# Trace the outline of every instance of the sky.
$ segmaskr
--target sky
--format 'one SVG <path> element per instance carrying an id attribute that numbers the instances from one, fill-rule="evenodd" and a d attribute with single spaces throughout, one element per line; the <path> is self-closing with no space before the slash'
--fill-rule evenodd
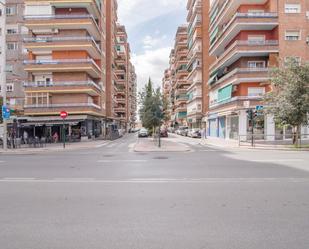
<path id="1" fill-rule="evenodd" d="M 135 66 L 138 79 L 138 86 L 139 90 L 147 83 L 149 76 L 156 86 L 161 86 L 165 68 L 168 68 L 170 50 L 172 49 L 177 28 L 179 26 L 186 23 L 186 6 L 187 0 L 118 0 L 118 8 L 119 22 L 126 26 L 132 53 L 132 61 Z"/>

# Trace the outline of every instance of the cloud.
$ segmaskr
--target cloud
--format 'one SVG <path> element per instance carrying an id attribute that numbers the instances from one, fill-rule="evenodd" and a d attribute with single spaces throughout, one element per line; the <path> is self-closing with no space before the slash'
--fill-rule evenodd
<path id="1" fill-rule="evenodd" d="M 158 0 L 154 1 L 138 0 L 118 0 L 119 18 L 121 22 L 126 24 L 129 30 L 134 26 L 152 19 L 158 17 L 156 16 L 164 15 L 172 11 L 176 11 L 185 8 L 186 4 L 186 0 Z"/>
<path id="2" fill-rule="evenodd" d="M 169 57 L 170 52 L 172 47 L 164 47 L 152 50 L 145 50 L 145 52 L 141 54 L 132 54 L 132 61 L 136 68 L 136 72 L 138 76 L 138 85 L 139 91 L 144 85 L 144 84 L 148 82 L 150 76 L 155 86 L 161 87 L 164 70 L 168 67 Z"/>

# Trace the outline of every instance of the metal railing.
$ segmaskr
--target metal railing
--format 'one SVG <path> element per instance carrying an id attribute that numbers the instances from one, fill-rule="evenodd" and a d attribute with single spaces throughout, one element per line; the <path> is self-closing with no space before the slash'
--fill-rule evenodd
<path id="1" fill-rule="evenodd" d="M 101 51 L 101 49 L 97 43 L 95 41 L 93 37 L 89 36 L 85 36 L 83 37 L 31 37 L 23 38 L 23 41 L 26 43 L 43 43 L 54 42 L 71 41 L 89 41 L 93 42 L 97 49 Z"/>
<path id="2" fill-rule="evenodd" d="M 101 107 L 93 103 L 65 103 L 61 104 L 42 104 L 26 105 L 23 107 L 28 108 L 51 108 L 68 107 L 93 107 L 97 109 L 101 109 Z"/>
<path id="3" fill-rule="evenodd" d="M 279 146 L 286 146 L 293 145 L 293 141 L 294 135 L 293 133 L 285 134 L 281 134 L 281 133 L 269 135 L 263 133 L 253 134 L 253 136 L 251 132 L 249 134 L 245 135 L 239 135 L 238 138 L 239 146 L 251 146 L 255 147 L 256 146 L 261 145 L 268 146 L 266 145 Z M 309 134 L 305 133 L 299 133 L 298 138 L 299 136 L 299 144 L 300 146 L 307 145 L 309 146 Z"/>
<path id="4" fill-rule="evenodd" d="M 54 14 L 52 15 L 24 15 L 24 19 L 27 20 L 46 20 L 61 19 L 65 19 L 63 20 L 70 19 L 92 19 L 92 20 L 96 26 L 99 31 L 99 27 L 98 24 L 93 16 L 94 15 L 88 14 L 74 14 L 68 15 L 60 14 Z"/>
<path id="5" fill-rule="evenodd" d="M 263 98 L 263 96 L 235 96 L 237 97 L 233 97 L 229 99 L 214 103 L 215 104 L 210 104 L 210 108 L 214 108 L 224 104 L 226 104 L 237 101 L 254 100 L 262 100 Z"/>
<path id="6" fill-rule="evenodd" d="M 93 59 L 87 58 L 89 59 L 49 59 L 31 60 L 24 60 L 23 63 L 25 65 L 49 65 L 68 64 L 73 64 L 86 63 L 90 63 L 96 66 L 98 70 L 102 71 L 101 70 L 98 65 L 97 65 Z"/>
<path id="7" fill-rule="evenodd" d="M 233 76 L 237 74 L 246 73 L 269 73 L 270 69 L 271 68 L 265 67 L 260 67 L 262 68 L 257 67 L 255 68 L 237 68 L 229 72 L 221 78 L 216 81 L 216 82 L 211 85 L 214 86 L 220 83 Z"/>
<path id="8" fill-rule="evenodd" d="M 278 17 L 278 13 L 274 12 L 270 12 L 252 13 L 243 13 L 237 12 L 231 19 L 217 35 L 217 37 L 210 46 L 210 50 L 212 50 L 212 49 L 217 42 L 217 41 L 221 39 L 222 35 L 228 30 L 233 22 L 238 18 L 276 18 Z"/>
<path id="9" fill-rule="evenodd" d="M 23 85 L 26 88 L 44 87 L 48 87 L 67 86 L 92 86 L 100 90 L 103 88 L 101 86 L 97 84 L 92 81 L 75 81 L 57 82 L 48 82 L 42 81 L 44 82 L 24 82 Z"/>

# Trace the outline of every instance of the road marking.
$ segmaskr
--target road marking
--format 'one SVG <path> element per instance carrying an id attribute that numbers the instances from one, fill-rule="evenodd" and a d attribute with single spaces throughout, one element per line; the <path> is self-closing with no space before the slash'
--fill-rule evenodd
<path id="1" fill-rule="evenodd" d="M 250 159 L 247 161 L 256 162 L 304 162 L 304 160 L 302 159 L 264 159 L 250 160 Z"/>
<path id="2" fill-rule="evenodd" d="M 100 160 L 96 162 L 101 163 L 111 163 L 118 162 L 122 162 L 127 163 L 125 162 L 132 163 L 130 162 L 137 163 L 143 163 L 149 161 L 147 160 Z"/>
<path id="3" fill-rule="evenodd" d="M 221 152 L 217 150 L 208 149 L 210 150 L 200 150 L 203 152 Z"/>
<path id="4" fill-rule="evenodd" d="M 111 144 L 106 147 L 111 148 L 117 145 L 114 143 L 113 143 Z"/>
<path id="5" fill-rule="evenodd" d="M 108 144 L 108 142 L 104 142 L 106 143 L 100 144 L 95 146 L 96 148 L 100 148 Z"/>
<path id="6" fill-rule="evenodd" d="M 49 179 L 27 178 L 0 178 L 0 183 L 17 183 L 15 182 L 22 183 L 104 183 L 110 183 L 118 184 L 125 183 L 133 183 L 137 184 L 142 183 L 155 183 L 159 184 L 166 183 L 182 183 L 186 184 L 188 183 L 197 184 L 206 183 L 210 184 L 215 183 L 288 183 L 309 183 L 309 178 L 179 178 L 181 179 L 173 178 L 144 178 L 122 179 L 111 180 L 107 179 L 83 178 L 59 178 Z"/>

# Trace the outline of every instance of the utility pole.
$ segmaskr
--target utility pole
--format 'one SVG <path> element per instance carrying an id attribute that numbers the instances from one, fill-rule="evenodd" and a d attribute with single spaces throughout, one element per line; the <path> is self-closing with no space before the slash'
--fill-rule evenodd
<path id="1" fill-rule="evenodd" d="M 7 47 L 6 42 L 6 4 L 5 0 L 1 0 L 3 1 L 0 1 L 2 11 L 1 15 L 1 22 L 2 30 L 3 34 L 0 36 L 1 38 L 1 43 L 3 46 L 1 50 L 2 55 L 1 58 L 2 58 L 1 63 L 2 67 L 1 68 L 1 86 L 3 101 L 3 105 L 6 106 L 7 104 L 7 93 L 6 74 L 6 51 Z M 7 119 L 3 118 L 3 149 L 7 151 Z"/>

